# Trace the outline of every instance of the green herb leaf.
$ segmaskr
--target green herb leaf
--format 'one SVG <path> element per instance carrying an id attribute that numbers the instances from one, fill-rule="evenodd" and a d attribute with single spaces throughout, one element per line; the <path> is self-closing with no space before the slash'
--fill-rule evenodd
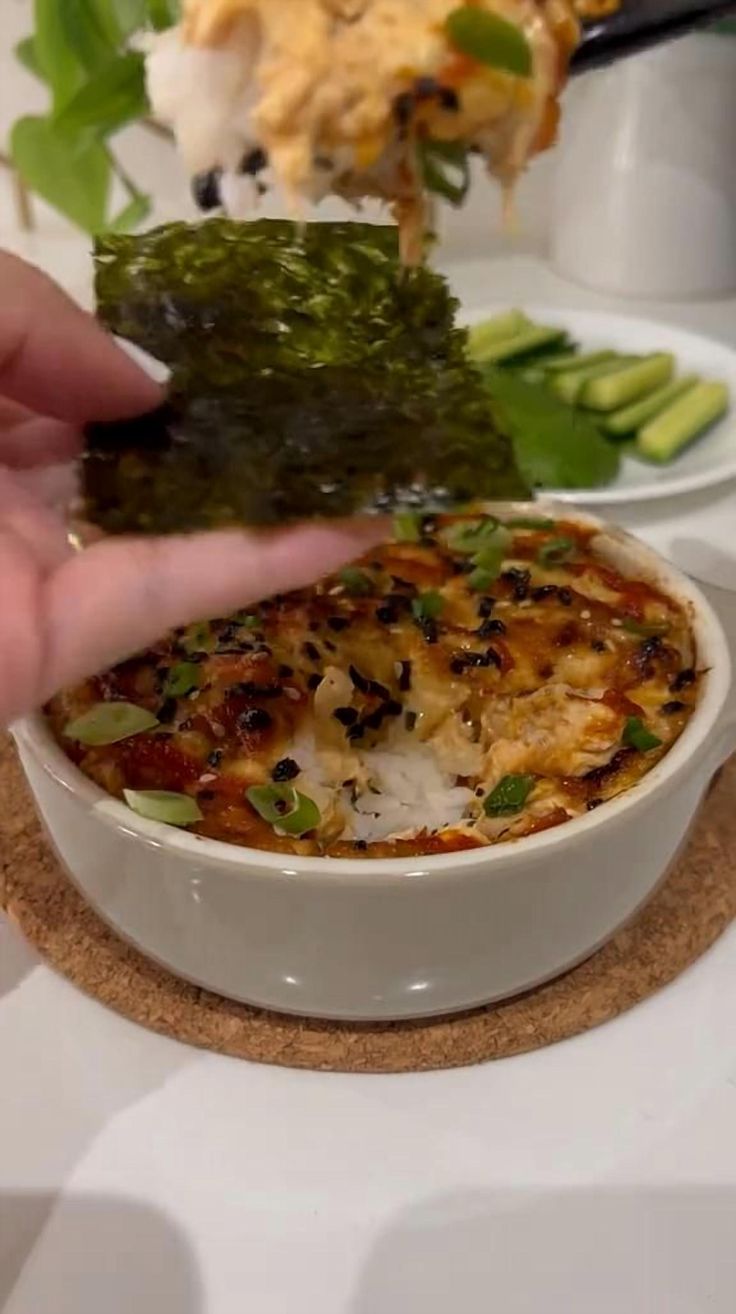
<path id="1" fill-rule="evenodd" d="M 65 0 L 34 0 L 35 36 L 35 56 L 52 91 L 54 112 L 58 112 L 84 81 L 84 66 L 68 37 L 68 27 L 64 16 Z M 31 184 L 43 196 L 42 191 Z"/>
<path id="2" fill-rule="evenodd" d="M 655 623 L 640 623 L 632 618 L 625 618 L 623 621 L 623 629 L 632 634 L 643 638 L 663 636 L 668 633 L 670 627 L 667 622 Z"/>
<path id="3" fill-rule="evenodd" d="M 367 596 L 373 592 L 374 586 L 371 577 L 364 571 L 358 568 L 350 566 L 342 569 L 339 574 L 339 578 L 344 587 L 347 594 L 351 596 Z"/>
<path id="4" fill-rule="evenodd" d="M 532 486 L 551 489 L 592 488 L 610 483 L 619 471 L 620 459 L 619 446 L 606 440 L 595 423 L 584 411 L 575 409 L 555 397 L 545 386 L 528 382 L 510 371 L 495 366 L 482 370 L 497 423 L 510 436 L 521 473 Z"/>
<path id="5" fill-rule="evenodd" d="M 123 701 L 97 703 L 85 712 L 65 726 L 63 733 L 65 737 L 88 746 L 103 746 L 113 744 L 154 728 L 159 724 L 155 715 L 140 706 Z"/>
<path id="6" fill-rule="evenodd" d="M 534 787 L 535 779 L 533 775 L 508 774 L 498 784 L 486 797 L 482 806 L 487 816 L 496 816 L 512 815 L 521 811 Z"/>
<path id="7" fill-rule="evenodd" d="M 523 77 L 528 77 L 532 71 L 532 56 L 530 47 L 523 32 L 516 26 L 494 13 L 469 5 L 465 5 L 451 12 L 446 19 L 446 31 L 456 49 L 486 65 Z"/>
<path id="8" fill-rule="evenodd" d="M 401 510 L 394 515 L 393 524 L 394 537 L 397 542 L 412 543 L 418 543 L 421 537 L 422 516 L 417 512 L 409 510 Z"/>
<path id="9" fill-rule="evenodd" d="M 553 519 L 529 517 L 515 517 L 504 522 L 507 528 L 511 529 L 530 530 L 546 530 L 555 528 L 556 523 Z"/>
<path id="10" fill-rule="evenodd" d="M 537 561 L 540 565 L 549 567 L 559 565 L 571 560 L 577 551 L 575 541 L 567 536 L 562 535 L 551 539 L 540 547 L 536 556 Z"/>
<path id="11" fill-rule="evenodd" d="M 179 640 L 179 644 L 187 653 L 210 652 L 214 650 L 217 640 L 210 626 L 207 622 L 191 624 Z"/>
<path id="12" fill-rule="evenodd" d="M 412 601 L 412 612 L 415 619 L 420 620 L 436 619 L 442 612 L 444 607 L 444 597 L 436 591 L 430 590 L 419 594 Z"/>
<path id="13" fill-rule="evenodd" d="M 34 36 L 30 35 L 17 43 L 14 49 L 15 56 L 24 68 L 43 82 L 46 78 L 40 62 L 36 40 Z"/>
<path id="14" fill-rule="evenodd" d="M 484 543 L 471 559 L 473 565 L 491 573 L 494 579 L 498 577 L 508 548 L 509 536 L 506 530 L 500 528 L 494 536 Z"/>
<path id="15" fill-rule="evenodd" d="M 188 795 L 171 791 L 153 790 L 144 791 L 125 789 L 123 793 L 126 802 L 132 811 L 147 819 L 179 827 L 186 827 L 202 819 L 203 814 L 196 800 Z"/>
<path id="16" fill-rule="evenodd" d="M 179 20 L 180 6 L 177 0 L 148 0 L 148 11 L 151 24 L 156 31 L 162 31 L 174 25 Z"/>
<path id="17" fill-rule="evenodd" d="M 471 555 L 478 550 L 485 540 L 496 533 L 500 526 L 500 522 L 496 517 L 488 516 L 481 520 L 476 519 L 458 521 L 443 530 L 441 537 L 449 549 L 462 555 Z"/>
<path id="18" fill-rule="evenodd" d="M 201 686 L 201 667 L 195 662 L 180 662 L 170 668 L 162 692 L 165 698 L 174 698 L 183 697 Z"/>
<path id="19" fill-rule="evenodd" d="M 58 131 L 73 133 L 91 130 L 102 135 L 108 135 L 144 115 L 148 106 L 145 85 L 143 56 L 137 52 L 128 52 L 121 55 L 114 55 L 90 77 L 86 83 L 66 103 L 54 120 Z"/>
<path id="20" fill-rule="evenodd" d="M 639 717 L 630 717 L 626 720 L 622 741 L 625 745 L 641 752 L 648 752 L 661 746 L 662 741 L 648 729 Z"/>
<path id="21" fill-rule="evenodd" d="M 147 0 L 97 0 L 98 6 L 110 12 L 110 21 L 115 23 L 122 38 L 126 38 L 138 29 L 146 25 L 148 18 L 148 5 Z"/>
<path id="22" fill-rule="evenodd" d="M 105 226 L 105 232 L 114 233 L 124 233 L 136 228 L 149 216 L 152 206 L 150 197 L 138 192 Z"/>
<path id="23" fill-rule="evenodd" d="M 11 135 L 11 149 L 14 162 L 25 182 L 45 200 L 89 234 L 103 229 L 111 177 L 110 163 L 102 145 L 86 138 L 82 141 L 71 140 L 57 129 L 49 119 L 27 116 L 15 122 Z"/>
<path id="24" fill-rule="evenodd" d="M 468 586 L 474 592 L 484 592 L 489 589 L 498 577 L 498 572 L 491 569 L 481 567 L 477 567 L 468 576 Z"/>
<path id="25" fill-rule="evenodd" d="M 418 158 L 424 184 L 428 191 L 441 196 L 456 207 L 462 206 L 470 187 L 471 179 L 467 149 L 459 143 L 426 140 L 418 142 L 417 147 Z"/>
<path id="26" fill-rule="evenodd" d="M 109 9 L 109 0 L 78 0 L 56 0 L 67 41 L 87 73 L 93 73 L 106 64 L 114 57 L 116 45 L 121 36 L 116 24 L 110 22 L 109 14 L 104 13 L 105 8 Z"/>
<path id="27" fill-rule="evenodd" d="M 320 811 L 314 801 L 288 784 L 272 784 L 265 786 L 253 786 L 246 791 L 246 798 L 257 813 L 277 830 L 289 835 L 298 837 L 316 828 L 321 820 Z"/>

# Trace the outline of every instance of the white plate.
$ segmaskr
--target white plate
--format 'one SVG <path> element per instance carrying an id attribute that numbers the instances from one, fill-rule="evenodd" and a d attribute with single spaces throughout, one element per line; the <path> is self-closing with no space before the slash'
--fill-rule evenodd
<path id="1" fill-rule="evenodd" d="M 621 503 L 659 499 L 713 487 L 736 476 L 736 351 L 718 341 L 662 323 L 623 315 L 524 305 L 523 309 L 535 322 L 565 327 L 573 339 L 585 350 L 608 348 L 631 354 L 643 354 L 655 351 L 670 351 L 676 357 L 678 373 L 694 373 L 725 382 L 729 387 L 733 401 L 732 408 L 720 423 L 670 464 L 659 467 L 624 455 L 619 474 L 611 484 L 593 489 L 542 490 L 556 498 L 582 505 Z M 462 317 L 466 324 L 476 323 L 506 308 L 494 305 L 482 310 L 467 311 Z"/>

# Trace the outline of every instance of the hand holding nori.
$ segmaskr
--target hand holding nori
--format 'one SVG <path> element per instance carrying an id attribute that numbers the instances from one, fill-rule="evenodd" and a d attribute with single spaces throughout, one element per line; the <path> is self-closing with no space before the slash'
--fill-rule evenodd
<path id="1" fill-rule="evenodd" d="M 454 327 L 456 305 L 442 277 L 425 268 L 401 269 L 395 229 L 355 223 L 296 226 L 290 222 L 262 220 L 246 224 L 216 219 L 198 225 L 171 224 L 140 236 L 104 236 L 95 245 L 98 315 L 111 331 L 145 349 L 172 369 L 167 404 L 141 419 L 88 426 L 83 475 L 86 518 L 109 532 L 174 532 L 241 524 L 272 524 L 310 517 L 341 517 L 362 511 L 451 505 L 474 499 L 518 498 L 526 492 L 507 437 L 496 430 L 482 381 L 465 357 L 465 331 Z"/>

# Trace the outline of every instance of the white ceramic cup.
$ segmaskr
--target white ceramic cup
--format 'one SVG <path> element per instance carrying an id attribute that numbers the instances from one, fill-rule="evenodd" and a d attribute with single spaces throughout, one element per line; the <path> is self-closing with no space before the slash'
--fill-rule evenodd
<path id="1" fill-rule="evenodd" d="M 696 35 L 622 62 L 609 70 L 592 72 L 571 86 L 566 96 L 557 161 L 551 242 L 552 260 L 561 274 L 590 287 L 624 296 L 674 299 L 725 295 L 736 290 L 736 36 Z"/>

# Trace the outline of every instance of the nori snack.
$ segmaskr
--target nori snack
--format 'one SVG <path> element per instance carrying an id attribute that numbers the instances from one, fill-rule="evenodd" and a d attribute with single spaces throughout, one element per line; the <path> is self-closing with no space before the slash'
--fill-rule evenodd
<path id="1" fill-rule="evenodd" d="M 164 362 L 172 371 L 167 404 L 140 420 L 88 425 L 83 470 L 85 516 L 108 532 L 174 532 L 234 524 L 264 525 L 311 517 L 337 517 L 364 510 L 449 506 L 477 498 L 518 498 L 526 493 L 508 438 L 496 429 L 483 382 L 465 356 L 465 332 L 453 326 L 456 305 L 442 277 L 427 269 L 401 269 L 395 229 L 355 223 L 295 225 L 287 221 L 261 220 L 245 224 L 216 219 L 194 225 L 174 223 L 137 236 L 102 236 L 95 249 L 98 314 L 107 327 Z"/>

